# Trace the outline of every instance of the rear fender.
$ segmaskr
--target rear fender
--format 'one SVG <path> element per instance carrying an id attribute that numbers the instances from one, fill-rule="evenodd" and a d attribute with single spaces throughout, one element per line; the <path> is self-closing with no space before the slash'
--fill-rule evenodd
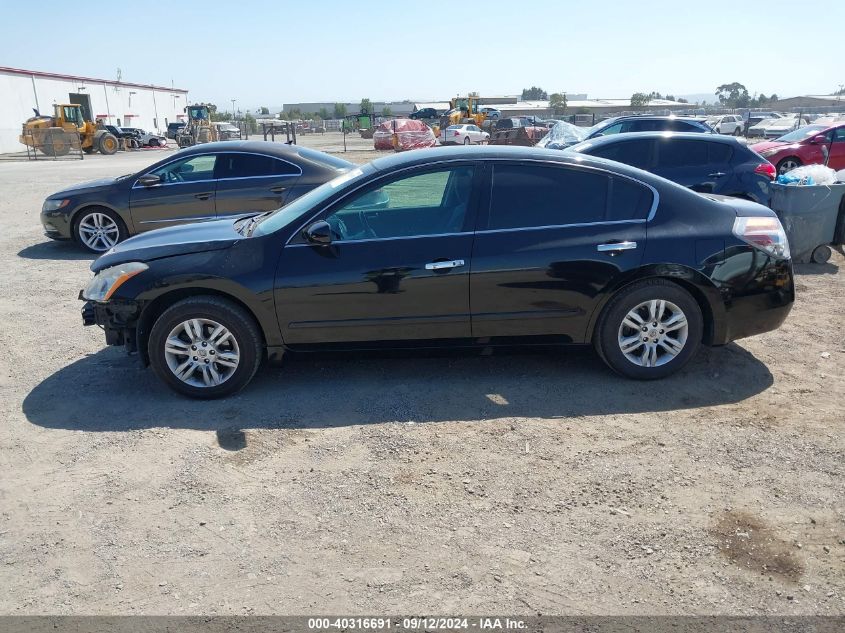
<path id="1" fill-rule="evenodd" d="M 664 263 L 662 264 L 650 264 L 628 272 L 617 279 L 615 284 L 608 287 L 590 317 L 585 334 L 585 341 L 590 342 L 593 338 L 596 325 L 603 310 L 612 297 L 622 290 L 640 281 L 651 279 L 665 279 L 676 283 L 692 294 L 701 309 L 704 320 L 704 330 L 703 343 L 709 345 L 724 343 L 727 335 L 726 328 L 726 313 L 719 289 L 711 280 L 700 272 L 684 265 Z"/>

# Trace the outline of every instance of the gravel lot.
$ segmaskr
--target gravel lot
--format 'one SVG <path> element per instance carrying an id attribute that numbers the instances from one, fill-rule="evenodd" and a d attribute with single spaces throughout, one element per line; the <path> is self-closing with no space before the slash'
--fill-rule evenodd
<path id="1" fill-rule="evenodd" d="M 65 184 L 137 170 L 162 156 L 160 152 L 139 152 L 72 162 L 0 163 L 0 357 L 0 587 L 0 614 L 19 614 L 521 613 L 614 614 L 845 614 L 845 514 L 843 412 L 845 397 L 844 257 L 837 253 L 830 264 L 798 266 L 798 304 L 781 330 L 721 348 L 704 350 L 681 376 L 645 385 L 612 376 L 591 352 L 393 357 L 324 357 L 291 361 L 281 368 L 268 368 L 239 396 L 207 404 L 176 397 L 122 350 L 105 347 L 100 329 L 81 327 L 77 293 L 89 277 L 90 257 L 68 245 L 44 239 L 37 216 L 44 197 Z M 303 144 L 337 150 L 338 135 L 301 138 Z M 360 139 L 348 157 L 361 162 L 375 156 Z"/>

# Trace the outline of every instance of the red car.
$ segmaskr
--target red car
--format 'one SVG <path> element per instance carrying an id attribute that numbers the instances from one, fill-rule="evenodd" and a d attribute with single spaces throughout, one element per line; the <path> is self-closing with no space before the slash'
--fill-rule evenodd
<path id="1" fill-rule="evenodd" d="M 385 121 L 378 126 L 373 136 L 375 150 L 389 150 L 402 151 L 414 149 L 433 147 L 436 145 L 436 139 L 432 130 L 422 121 L 401 118 Z"/>
<path id="2" fill-rule="evenodd" d="M 751 148 L 776 166 L 778 174 L 782 174 L 802 165 L 811 164 L 824 164 L 827 154 L 827 166 L 837 171 L 845 168 L 845 121 L 832 126 L 828 124 L 812 124 L 798 129 L 774 140 L 761 142 L 751 146 Z"/>

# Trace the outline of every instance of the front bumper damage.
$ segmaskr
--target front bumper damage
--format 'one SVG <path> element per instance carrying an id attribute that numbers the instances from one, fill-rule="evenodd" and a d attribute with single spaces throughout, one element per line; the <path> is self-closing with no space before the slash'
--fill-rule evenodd
<path id="1" fill-rule="evenodd" d="M 132 302 L 118 302 L 100 303 L 92 301 L 85 301 L 82 310 L 82 320 L 84 326 L 98 325 L 104 330 L 107 345 L 115 346 L 124 346 L 127 352 L 132 353 L 137 351 L 137 322 L 141 312 L 139 304 Z M 80 299 L 83 299 L 80 292 Z"/>

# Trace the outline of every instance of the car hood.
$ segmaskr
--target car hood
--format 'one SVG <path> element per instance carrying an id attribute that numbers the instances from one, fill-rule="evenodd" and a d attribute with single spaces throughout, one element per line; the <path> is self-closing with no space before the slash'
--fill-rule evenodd
<path id="1" fill-rule="evenodd" d="M 84 193 L 107 189 L 114 185 L 119 179 L 112 177 L 110 178 L 103 178 L 84 182 L 76 184 L 61 190 L 49 196 L 49 198 L 56 198 L 65 195 Z"/>
<path id="2" fill-rule="evenodd" d="M 166 257 L 224 249 L 245 238 L 233 228 L 237 220 L 229 218 L 220 220 L 176 226 L 145 232 L 120 243 L 104 254 L 92 263 L 91 270 L 95 273 L 105 268 L 131 261 L 145 262 Z"/>

